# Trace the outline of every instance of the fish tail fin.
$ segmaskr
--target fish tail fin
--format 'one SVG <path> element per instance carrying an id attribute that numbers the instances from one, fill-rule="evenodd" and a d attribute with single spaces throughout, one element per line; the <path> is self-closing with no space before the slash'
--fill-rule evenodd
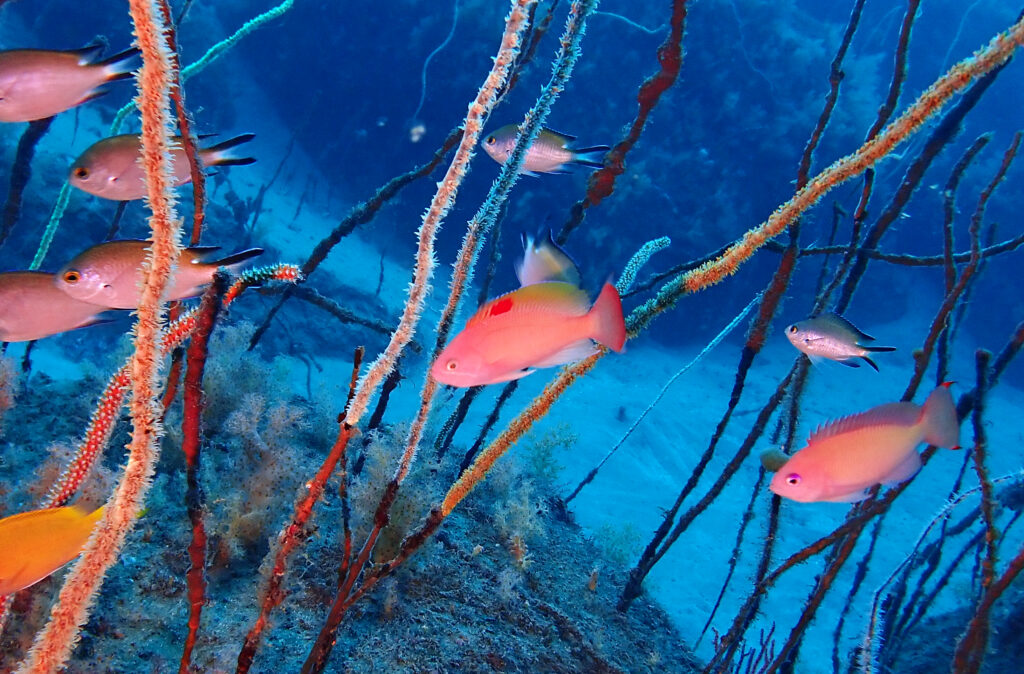
<path id="1" fill-rule="evenodd" d="M 590 311 L 589 314 L 594 322 L 594 329 L 591 338 L 603 345 L 617 352 L 622 352 L 626 337 L 626 333 L 620 296 L 614 286 L 606 282 L 601 292 Z"/>
<path id="2" fill-rule="evenodd" d="M 897 350 L 897 347 L 885 346 L 861 346 L 866 351 L 874 353 L 887 352 L 892 352 Z"/>
<path id="3" fill-rule="evenodd" d="M 610 146 L 601 145 L 584 148 L 573 149 L 573 163 L 592 168 L 604 168 L 604 157 L 607 152 L 611 150 Z"/>
<path id="4" fill-rule="evenodd" d="M 92 512 L 86 515 L 87 522 L 89 527 L 92 528 L 101 518 L 104 512 L 105 507 L 101 505 Z"/>
<path id="5" fill-rule="evenodd" d="M 134 72 L 137 64 L 132 61 L 142 53 L 139 48 L 130 48 L 93 64 L 104 68 L 107 74 L 106 81 L 113 81 L 131 78 L 134 76 Z"/>
<path id="6" fill-rule="evenodd" d="M 230 151 L 254 139 L 256 134 L 246 133 L 226 140 L 210 147 L 201 150 L 204 166 L 225 166 L 253 164 L 256 158 L 245 156 L 238 156 Z"/>
<path id="7" fill-rule="evenodd" d="M 959 432 L 959 422 L 955 406 L 949 388 L 953 382 L 945 382 L 934 390 L 928 397 L 923 405 L 922 420 L 924 427 L 924 440 L 928 443 L 936 446 L 954 449 L 960 449 Z"/>
<path id="8" fill-rule="evenodd" d="M 876 363 L 872 359 L 865 355 L 866 356 L 861 356 L 862 360 L 863 360 L 878 373 L 880 371 Z"/>
<path id="9" fill-rule="evenodd" d="M 221 267 L 225 267 L 233 271 L 251 259 L 260 255 L 265 251 L 261 248 L 252 248 L 237 252 L 221 259 L 210 263 L 212 266 Z"/>

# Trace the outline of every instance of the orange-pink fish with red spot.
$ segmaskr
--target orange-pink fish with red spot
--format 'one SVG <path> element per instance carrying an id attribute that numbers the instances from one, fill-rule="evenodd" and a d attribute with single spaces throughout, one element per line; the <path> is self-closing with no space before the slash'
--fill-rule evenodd
<path id="1" fill-rule="evenodd" d="M 553 367 L 585 358 L 597 351 L 596 342 L 616 351 L 622 351 L 626 336 L 620 297 L 614 286 L 606 283 L 592 307 L 586 293 L 571 283 L 551 281 L 528 285 L 488 302 L 468 321 L 466 326 L 445 348 L 432 366 L 431 373 L 436 380 L 444 384 L 461 387 L 498 383 L 521 378 L 540 368 Z"/>
<path id="2" fill-rule="evenodd" d="M 959 447 L 959 426 L 955 406 L 947 383 L 935 389 L 921 406 L 907 401 L 885 404 L 862 413 L 836 420 L 819 429 L 810 436 L 807 446 L 789 457 L 779 452 L 766 453 L 762 458 L 765 468 L 776 471 L 769 488 L 778 495 L 800 502 L 857 502 L 867 497 L 872 487 L 879 484 L 893 485 L 910 479 L 922 466 L 917 447 L 923 442 L 937 446 L 955 449 Z"/>

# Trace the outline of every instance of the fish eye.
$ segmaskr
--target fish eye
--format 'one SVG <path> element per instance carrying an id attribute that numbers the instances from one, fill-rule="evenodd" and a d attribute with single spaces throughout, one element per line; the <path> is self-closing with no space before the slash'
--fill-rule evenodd
<path id="1" fill-rule="evenodd" d="M 81 275 L 79 271 L 73 269 L 69 270 L 63 274 L 62 278 L 64 282 L 71 284 L 77 283 L 81 279 Z"/>
<path id="2" fill-rule="evenodd" d="M 794 324 L 789 327 L 788 330 L 791 334 L 794 334 L 798 332 L 798 327 Z"/>
<path id="3" fill-rule="evenodd" d="M 496 142 L 496 137 L 492 135 L 493 136 L 489 136 L 486 140 L 487 145 L 494 145 Z"/>
<path id="4" fill-rule="evenodd" d="M 75 168 L 73 172 L 74 176 L 79 179 L 84 179 L 88 178 L 90 172 L 85 166 L 80 166 Z"/>
<path id="5" fill-rule="evenodd" d="M 445 366 L 448 371 L 455 371 L 457 368 L 457 361 L 453 360 L 449 360 L 446 364 Z"/>
<path id="6" fill-rule="evenodd" d="M 786 480 L 787 484 L 794 486 L 798 486 L 801 482 L 801 475 L 794 473 L 787 475 Z"/>

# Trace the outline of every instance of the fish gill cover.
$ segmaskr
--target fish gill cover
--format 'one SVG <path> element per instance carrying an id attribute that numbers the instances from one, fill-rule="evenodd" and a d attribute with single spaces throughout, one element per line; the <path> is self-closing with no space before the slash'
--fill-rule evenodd
<path id="1" fill-rule="evenodd" d="M 543 0 L 368 3 L 0 0 L 0 183 L 7 184 L 0 224 L 0 468 L 0 536 L 12 541 L 0 569 L 34 568 L 51 575 L 0 600 L 0 670 L 31 672 L 243 671 L 797 672 L 1013 671 L 1024 648 L 1022 431 L 1024 316 L 1021 225 L 1021 9 L 1001 0 L 880 2 Z M 900 401 L 919 404 L 949 388 L 956 407 L 920 417 L 963 449 L 925 447 L 914 418 L 871 412 L 890 424 L 833 424 L 836 450 L 801 474 L 786 467 L 816 427 Z M 100 520 L 77 560 L 38 551 L 39 541 L 78 548 L 82 528 L 16 534 L 68 503 Z M 768 485 L 856 473 L 871 486 L 831 485 L 852 504 L 798 501 L 773 494 Z M 429 374 L 446 346 L 459 339 L 458 367 L 485 353 L 489 386 L 443 386 Z M 858 328 L 817 349 L 788 343 L 786 328 L 832 312 Z M 870 356 L 879 369 L 842 367 L 862 359 L 859 330 L 897 350 Z M 900 462 L 873 472 L 863 459 L 891 448 Z"/>

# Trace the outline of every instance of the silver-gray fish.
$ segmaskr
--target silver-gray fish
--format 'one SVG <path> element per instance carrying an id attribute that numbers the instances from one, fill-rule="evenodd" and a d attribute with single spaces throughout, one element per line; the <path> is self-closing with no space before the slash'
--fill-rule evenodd
<path id="1" fill-rule="evenodd" d="M 544 128 L 539 133 L 533 143 L 527 150 L 519 172 L 533 177 L 543 173 L 567 173 L 566 166 L 576 165 L 602 169 L 604 156 L 611 148 L 607 146 L 595 146 L 584 148 L 571 148 L 571 144 L 576 137 Z M 500 128 L 487 137 L 483 145 L 484 149 L 489 156 L 500 164 L 504 164 L 514 149 L 519 126 L 512 124 Z"/>
<path id="2" fill-rule="evenodd" d="M 793 346 L 813 359 L 825 358 L 836 361 L 851 367 L 858 367 L 858 363 L 854 362 L 853 358 L 861 358 L 878 372 L 878 367 L 868 354 L 872 353 L 894 351 L 896 347 L 864 345 L 862 342 L 874 341 L 874 338 L 858 329 L 848 320 L 836 313 L 826 313 L 795 323 L 787 328 L 786 335 Z"/>
<path id="3" fill-rule="evenodd" d="M 127 239 L 104 242 L 83 251 L 62 268 L 55 276 L 55 287 L 76 300 L 107 307 L 133 309 L 138 307 L 142 275 L 141 268 L 151 241 Z M 219 267 L 236 268 L 264 251 L 258 248 L 248 249 L 217 260 L 208 260 L 218 247 L 196 247 L 183 249 L 166 297 L 168 301 L 185 299 L 200 294 L 204 286 L 211 282 L 214 274 Z"/>
<path id="4" fill-rule="evenodd" d="M 28 49 L 0 51 L 0 122 L 22 122 L 47 118 L 74 107 L 103 94 L 102 85 L 109 82 L 132 77 L 135 56 L 139 54 L 139 49 L 130 49 L 103 60 L 95 60 L 102 46 L 94 45 L 82 49 L 63 51 Z"/>
<path id="5" fill-rule="evenodd" d="M 55 285 L 53 274 L 35 271 L 0 272 L 0 342 L 18 342 L 36 340 L 63 332 L 105 321 L 100 315 L 108 308 L 77 300 L 60 291 Z"/>

